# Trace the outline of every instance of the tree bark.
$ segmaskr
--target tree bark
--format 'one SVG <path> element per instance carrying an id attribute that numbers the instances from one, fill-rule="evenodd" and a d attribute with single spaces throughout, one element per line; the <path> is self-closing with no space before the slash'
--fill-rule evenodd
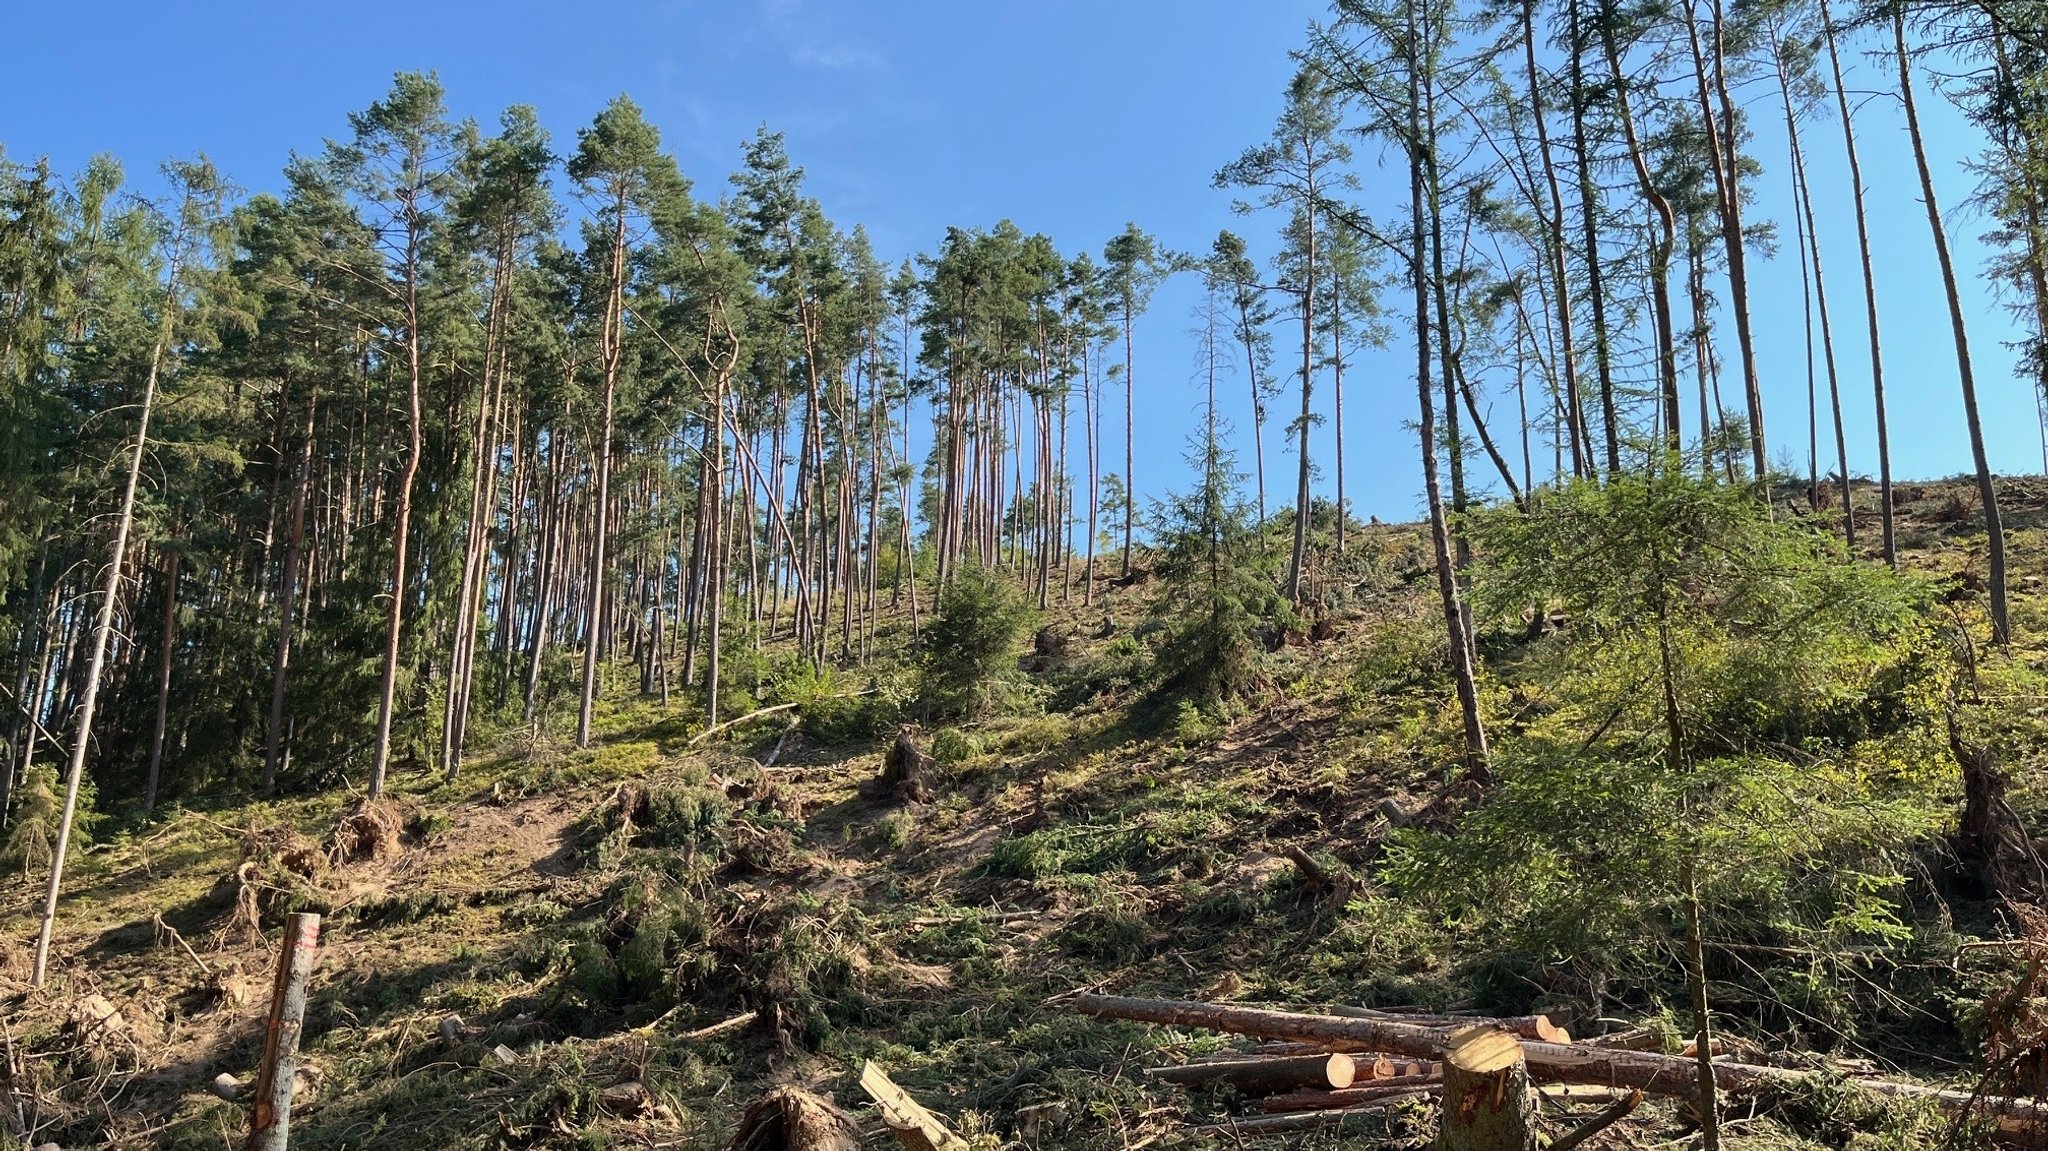
<path id="1" fill-rule="evenodd" d="M 1519 1041 L 1509 1032 L 1480 1026 L 1455 1031 L 1445 1042 L 1443 1053 L 1443 1091 L 1439 1131 L 1434 1144 L 1436 1151 L 1532 1151 L 1536 1144 L 1529 1076 Z"/>
<path id="2" fill-rule="evenodd" d="M 1903 11 L 1895 8 L 1893 21 L 1896 54 L 1902 97 L 1928 219 L 1948 303 L 1965 415 L 1971 444 L 1979 497 L 1984 509 L 1988 539 L 1988 585 L 1993 641 L 2002 647 L 2010 643 L 2007 590 L 2006 549 L 1997 495 L 1983 434 L 1965 318 L 1956 275 L 1936 195 L 1910 77 L 1910 57 L 1907 46 Z"/>

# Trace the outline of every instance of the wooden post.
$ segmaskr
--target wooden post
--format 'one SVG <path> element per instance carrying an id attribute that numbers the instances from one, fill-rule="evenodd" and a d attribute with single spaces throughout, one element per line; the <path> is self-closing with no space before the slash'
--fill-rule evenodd
<path id="1" fill-rule="evenodd" d="M 1436 1151 L 1532 1151 L 1536 1146 L 1528 1072 L 1520 1042 L 1513 1032 L 1481 1025 L 1454 1032 L 1445 1043 L 1443 1059 L 1443 1099 Z"/>
<path id="2" fill-rule="evenodd" d="M 315 913 L 294 913 L 288 917 L 276 972 L 261 1061 L 254 1091 L 250 1134 L 243 1151 L 286 1151 L 296 1060 L 305 1012 L 308 983 L 318 944 L 321 916 Z"/>

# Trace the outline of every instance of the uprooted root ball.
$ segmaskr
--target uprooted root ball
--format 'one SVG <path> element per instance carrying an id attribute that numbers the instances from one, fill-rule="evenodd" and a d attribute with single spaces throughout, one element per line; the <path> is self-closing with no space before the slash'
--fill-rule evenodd
<path id="1" fill-rule="evenodd" d="M 396 857 L 401 852 L 401 838 L 405 822 L 395 805 L 383 800 L 364 799 L 344 814 L 327 843 L 327 855 L 333 865 L 340 866 L 358 862 L 382 863 Z"/>

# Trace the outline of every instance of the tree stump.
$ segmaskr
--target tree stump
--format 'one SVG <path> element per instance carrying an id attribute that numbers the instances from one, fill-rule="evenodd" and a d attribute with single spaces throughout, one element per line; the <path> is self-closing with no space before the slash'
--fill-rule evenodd
<path id="1" fill-rule="evenodd" d="M 1519 1039 L 1507 1030 L 1479 1025 L 1454 1032 L 1445 1043 L 1443 1058 L 1443 1102 L 1435 1151 L 1534 1151 L 1536 1145 L 1528 1074 Z"/>
<path id="2" fill-rule="evenodd" d="M 865 798 L 876 799 L 893 798 L 900 802 L 926 803 L 932 799 L 932 757 L 920 749 L 915 742 L 915 727 L 906 724 L 900 727 L 894 742 L 885 757 L 883 771 L 880 776 L 861 785 L 860 792 Z"/>
<path id="3" fill-rule="evenodd" d="M 860 1151 L 859 1129 L 853 1120 L 825 1098 L 789 1086 L 773 1090 L 748 1107 L 726 1151 Z"/>

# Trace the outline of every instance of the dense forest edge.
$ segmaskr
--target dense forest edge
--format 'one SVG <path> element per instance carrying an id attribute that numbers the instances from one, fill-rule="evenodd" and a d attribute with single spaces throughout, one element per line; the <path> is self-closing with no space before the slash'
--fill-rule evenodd
<path id="1" fill-rule="evenodd" d="M 2034 0 L 1341 1 L 1306 36 L 1270 139 L 1220 157 L 1214 183 L 1254 226 L 1194 242 L 1127 229 L 1078 251 L 1010 224 L 946 228 L 928 253 L 892 260 L 828 217 L 777 133 L 762 127 L 723 184 L 688 179 L 625 95 L 559 147 L 523 105 L 490 129 L 451 118 L 437 78 L 409 72 L 266 192 L 244 195 L 201 156 L 163 165 L 160 197 L 138 196 L 112 157 L 70 174 L 0 155 L 0 940 L 0 1130 L 26 1148 L 238 1146 L 285 917 L 324 917 L 291 1128 L 300 1147 L 765 1147 L 749 1105 L 776 1086 L 878 1133 L 861 1072 L 872 1061 L 979 1147 L 1240 1146 L 1254 1093 L 1173 1089 L 1147 1070 L 1235 1050 L 1203 1030 L 1090 1018 L 1076 994 L 1551 1020 L 1660 1051 L 1812 1073 L 1790 1091 L 1654 1098 L 1597 1138 L 1633 1146 L 1903 1149 L 2026 1138 L 1978 1113 L 1860 1092 L 1864 1074 L 2030 1100 L 2048 1084 L 2048 477 L 1993 474 L 1978 392 L 2022 387 L 2048 423 L 2048 9 Z M 1947 314 L 1881 324 L 1866 198 L 1916 202 Z M 1951 101 L 1983 135 L 1968 171 L 1993 262 L 1958 269 L 1919 117 L 1925 100 Z M 1412 424 L 1421 520 L 1361 518 L 1344 469 L 1350 419 Z M 1886 404 L 1932 394 L 1961 408 L 1972 454 L 1951 477 L 1893 476 Z M 1846 63 L 1905 116 L 1918 186 L 1864 187 Z M 1194 377 L 1148 356 L 1149 302 L 1175 276 L 1200 284 Z M 1436 1136 L 1431 1100 L 1411 1098 L 1299 1146 L 1420 1146 Z M 1144 404 L 1172 402 L 1201 416 L 1172 476 L 1134 475 Z M 1972 274 L 1994 280 L 2025 338 L 1994 362 L 1957 287 Z M 1815 205 L 1855 216 L 1861 259 L 1822 264 Z M 1807 316 L 1752 315 L 1752 278 L 1798 276 Z M 1948 376 L 1883 372 L 1897 339 L 1940 343 Z M 1807 364 L 1772 363 L 1756 333 L 1801 323 Z M 1767 411 L 1764 375 L 1804 375 L 1805 411 Z M 1807 156 L 1839 148 L 1851 187 L 1809 187 Z M 1404 210 L 1367 213 L 1359 176 L 1376 162 Z M 1874 443 L 1852 442 L 1844 404 L 1876 414 Z M 1791 220 L 1762 219 L 1764 187 L 1790 188 Z M 1767 111 L 1787 155 L 1755 152 Z"/>

